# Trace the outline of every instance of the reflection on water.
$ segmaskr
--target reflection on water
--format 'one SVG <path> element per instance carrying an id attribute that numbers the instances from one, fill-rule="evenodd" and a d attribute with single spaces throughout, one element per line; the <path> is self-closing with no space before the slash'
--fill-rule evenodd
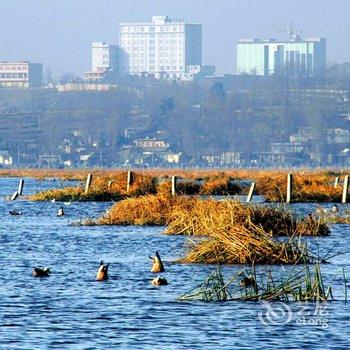
<path id="1" fill-rule="evenodd" d="M 259 314 L 266 318 L 266 307 L 261 303 L 205 303 L 199 302 L 183 303 L 177 302 L 176 298 L 194 287 L 212 270 L 213 266 L 185 265 L 169 263 L 182 253 L 185 238 L 180 236 L 162 236 L 163 227 L 77 227 L 68 225 L 69 221 L 100 215 L 112 203 L 73 203 L 65 208 L 67 215 L 62 218 L 56 216 L 60 203 L 32 203 L 22 200 L 13 203 L 1 199 L 0 253 L 0 343 L 3 348 L 61 348 L 198 349 L 236 349 L 241 348 L 288 349 L 302 349 L 349 348 L 349 305 L 339 301 L 326 304 L 327 329 L 308 320 L 302 321 L 301 304 L 289 304 L 294 316 L 299 315 L 296 321 L 264 325 L 259 318 Z M 322 253 L 334 245 L 334 252 L 347 252 L 331 259 L 332 264 L 322 266 L 326 276 L 330 279 L 338 268 L 345 265 L 350 273 L 350 226 L 335 225 L 332 236 L 309 240 L 321 244 Z M 156 251 L 160 251 L 165 263 L 168 286 L 156 287 L 151 285 L 150 261 L 148 257 Z M 26 180 L 24 195 L 40 189 L 60 186 L 59 182 Z M 110 280 L 100 283 L 94 280 L 101 259 L 110 263 Z M 0 196 L 11 194 L 17 187 L 18 179 L 0 179 Z M 47 279 L 36 279 L 31 276 L 33 266 L 50 266 L 53 274 Z M 303 212 L 313 211 L 317 205 L 294 205 L 293 209 Z M 231 276 L 239 266 L 227 266 L 223 268 L 225 276 Z M 333 282 L 335 288 L 343 292 L 341 277 Z M 12 216 L 7 213 L 13 209 L 22 210 L 22 216 Z"/>

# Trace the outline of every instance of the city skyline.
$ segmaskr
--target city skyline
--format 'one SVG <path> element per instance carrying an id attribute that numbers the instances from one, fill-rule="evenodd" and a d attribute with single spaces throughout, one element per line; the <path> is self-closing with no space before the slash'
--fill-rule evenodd
<path id="1" fill-rule="evenodd" d="M 140 1 L 113 1 L 107 0 L 98 2 L 91 0 L 80 2 L 62 1 L 58 4 L 35 0 L 30 1 L 14 0 L 0 3 L 0 29 L 3 34 L 0 39 L 1 60 L 14 61 L 27 60 L 33 62 L 42 62 L 45 70 L 50 67 L 54 75 L 60 75 L 68 72 L 81 74 L 91 66 L 91 42 L 102 41 L 114 44 L 119 44 L 119 24 L 123 22 L 140 22 L 147 21 L 154 15 L 168 15 L 178 17 L 188 22 L 197 22 L 203 24 L 203 64 L 215 64 L 217 74 L 235 73 L 236 61 L 236 49 L 235 44 L 240 38 L 253 37 L 270 37 L 285 38 L 283 32 L 293 21 L 296 28 L 303 30 L 303 37 L 327 37 L 327 62 L 345 62 L 350 60 L 350 48 L 344 44 L 349 27 L 347 19 L 350 7 L 346 1 L 324 2 L 308 0 L 303 2 L 298 0 L 290 4 L 281 5 L 280 1 L 270 0 L 262 4 L 257 1 L 221 1 L 213 6 L 212 2 L 205 0 L 199 2 L 189 1 L 155 1 L 144 9 Z M 273 11 L 276 15 L 266 21 L 266 14 Z M 337 16 L 337 22 L 325 19 Z M 18 14 L 12 8 L 22 8 Z M 313 16 L 306 16 L 307 12 Z"/>

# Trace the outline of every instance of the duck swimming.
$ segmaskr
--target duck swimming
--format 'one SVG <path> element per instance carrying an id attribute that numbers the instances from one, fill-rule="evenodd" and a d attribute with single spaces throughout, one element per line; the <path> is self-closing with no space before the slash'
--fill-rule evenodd
<path id="1" fill-rule="evenodd" d="M 57 214 L 58 217 L 66 215 L 65 214 L 63 208 L 64 207 L 60 207 Z"/>
<path id="2" fill-rule="evenodd" d="M 45 269 L 39 268 L 34 267 L 32 273 L 34 277 L 48 277 L 51 272 L 49 268 L 47 267 L 43 268 Z"/>
<path id="3" fill-rule="evenodd" d="M 96 280 L 99 281 L 103 281 L 108 279 L 108 271 L 109 263 L 105 265 L 104 264 L 102 260 L 101 260 L 99 268 L 97 273 Z"/>
<path id="4" fill-rule="evenodd" d="M 23 213 L 20 211 L 13 210 L 9 211 L 10 215 L 17 216 L 17 215 L 21 215 Z"/>
<path id="5" fill-rule="evenodd" d="M 151 268 L 151 272 L 156 273 L 164 272 L 165 271 L 164 266 L 159 253 L 157 251 L 156 254 L 154 257 L 149 256 L 149 258 L 153 260 L 153 263 Z"/>
<path id="6" fill-rule="evenodd" d="M 155 285 L 167 285 L 168 283 L 166 279 L 159 276 L 157 277 L 152 280 L 152 284 Z"/>
<path id="7" fill-rule="evenodd" d="M 335 203 L 332 207 L 331 211 L 334 213 L 336 213 L 340 210 L 339 209 L 337 205 Z"/>

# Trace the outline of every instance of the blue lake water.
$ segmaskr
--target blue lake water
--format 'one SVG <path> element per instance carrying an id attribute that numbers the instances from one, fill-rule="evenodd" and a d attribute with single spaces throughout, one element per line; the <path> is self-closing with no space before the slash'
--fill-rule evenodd
<path id="1" fill-rule="evenodd" d="M 72 226 L 68 223 L 82 218 L 100 216 L 112 203 L 73 203 L 65 208 L 67 216 L 60 218 L 55 215 L 61 204 L 48 202 L 30 202 L 21 199 L 14 202 L 7 201 L 4 197 L 17 189 L 19 179 L 0 179 L 0 213 L 1 217 L 0 234 L 0 347 L 6 349 L 209 349 L 350 349 L 350 300 L 347 304 L 340 300 L 320 305 L 291 303 L 285 306 L 278 303 L 272 303 L 273 312 L 267 313 L 268 307 L 264 303 L 246 302 L 207 303 L 203 302 L 180 302 L 175 299 L 202 282 L 215 266 L 187 265 L 172 263 L 183 251 L 186 238 L 179 236 L 163 236 L 163 227 L 82 227 Z M 318 242 L 321 254 L 333 247 L 333 253 L 345 253 L 330 259 L 331 263 L 321 266 L 326 278 L 330 282 L 336 271 L 345 266 L 350 276 L 350 225 L 333 225 L 331 236 L 309 239 L 315 250 Z M 166 272 L 162 275 L 169 281 L 169 286 L 155 287 L 149 282 L 155 277 L 150 271 L 149 255 L 153 255 L 157 249 L 165 261 Z M 61 186 L 59 181 L 38 181 L 25 179 L 24 195 L 43 189 Z M 95 276 L 101 259 L 110 263 L 110 279 L 105 282 L 95 282 Z M 49 266 L 52 270 L 51 277 L 42 279 L 32 278 L 31 273 L 33 266 Z M 338 300 L 344 298 L 344 287 L 342 278 L 338 275 L 332 283 L 334 294 Z M 293 204 L 292 209 L 304 213 L 314 210 L 317 206 L 313 204 Z M 224 266 L 223 273 L 228 278 L 242 266 Z M 22 210 L 23 214 L 15 217 L 8 214 L 11 209 Z"/>

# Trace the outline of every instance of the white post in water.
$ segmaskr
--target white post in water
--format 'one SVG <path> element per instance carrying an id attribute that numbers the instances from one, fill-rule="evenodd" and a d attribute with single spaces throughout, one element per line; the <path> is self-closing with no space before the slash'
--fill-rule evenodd
<path id="1" fill-rule="evenodd" d="M 17 199 L 18 195 L 18 191 L 15 191 L 11 197 L 11 199 L 9 200 L 13 201 Z"/>
<path id="2" fill-rule="evenodd" d="M 127 186 L 126 190 L 128 194 L 129 193 L 131 185 L 132 185 L 133 178 L 133 174 L 132 171 L 128 171 L 127 174 Z"/>
<path id="3" fill-rule="evenodd" d="M 172 176 L 171 179 L 171 192 L 172 196 L 175 196 L 176 194 L 176 188 L 177 178 L 176 176 Z"/>
<path id="4" fill-rule="evenodd" d="M 249 192 L 247 196 L 246 202 L 249 203 L 250 203 L 254 192 L 255 186 L 255 182 L 252 182 L 251 185 Z"/>
<path id="5" fill-rule="evenodd" d="M 18 191 L 17 191 L 19 196 L 21 196 L 23 192 L 24 182 L 24 181 L 22 178 L 19 182 Z"/>
<path id="6" fill-rule="evenodd" d="M 108 189 L 111 189 L 111 187 L 113 183 L 114 182 L 110 180 L 108 183 Z"/>
<path id="7" fill-rule="evenodd" d="M 292 200 L 293 181 L 293 176 L 290 172 L 287 176 L 287 190 L 286 203 L 290 203 Z"/>
<path id="8" fill-rule="evenodd" d="M 342 203 L 347 203 L 347 197 L 349 181 L 349 175 L 346 175 L 344 179 L 343 190 L 342 199 Z"/>
<path id="9" fill-rule="evenodd" d="M 85 193 L 87 193 L 90 187 L 92 180 L 92 174 L 88 174 L 87 177 L 85 185 Z"/>
<path id="10" fill-rule="evenodd" d="M 335 177 L 334 186 L 334 188 L 337 188 L 338 186 L 339 181 L 339 177 Z"/>

